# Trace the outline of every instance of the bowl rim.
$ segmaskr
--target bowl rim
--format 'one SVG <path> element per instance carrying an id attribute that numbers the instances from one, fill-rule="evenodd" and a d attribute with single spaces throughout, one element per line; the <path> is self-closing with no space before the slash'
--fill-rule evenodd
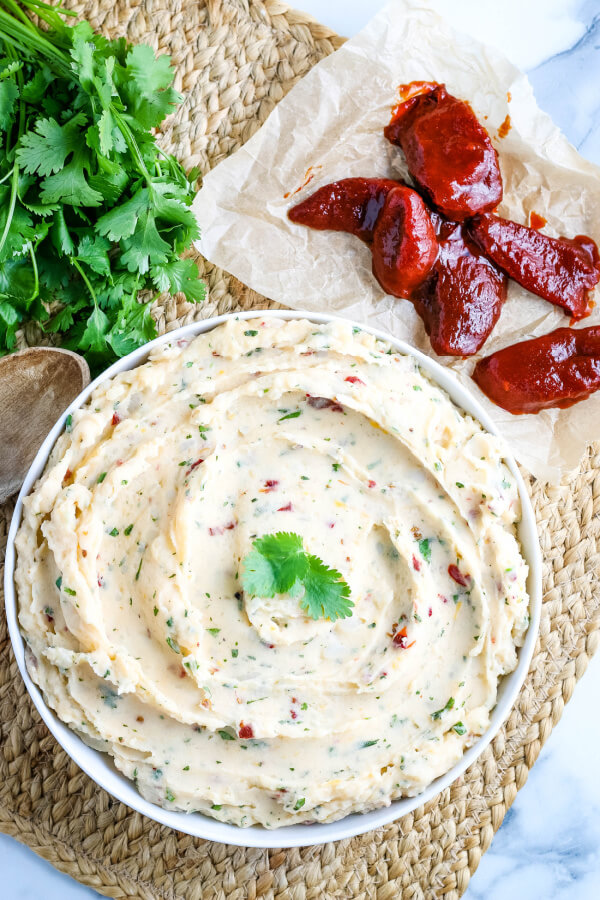
<path id="1" fill-rule="evenodd" d="M 479 402 L 451 371 L 412 346 L 382 331 L 340 316 L 303 310 L 268 309 L 227 313 L 182 326 L 156 338 L 114 363 L 90 383 L 63 412 L 41 445 L 29 469 L 17 498 L 7 538 L 4 580 L 6 618 L 13 650 L 21 676 L 38 713 L 56 740 L 80 768 L 100 787 L 121 802 L 158 823 L 195 837 L 236 846 L 257 848 L 311 846 L 353 837 L 387 824 L 423 805 L 456 780 L 484 751 L 507 719 L 526 677 L 538 635 L 542 597 L 542 560 L 534 512 L 522 477 L 509 449 L 505 446 L 504 460 L 516 481 L 521 502 L 522 516 L 517 529 L 523 555 L 529 567 L 527 586 L 530 602 L 530 620 L 524 643 L 518 650 L 518 662 L 515 669 L 500 680 L 496 705 L 492 711 L 488 728 L 452 768 L 432 782 L 417 795 L 392 801 L 389 805 L 364 813 L 352 813 L 332 823 L 296 824 L 269 830 L 259 825 L 244 827 L 227 824 L 200 813 L 188 813 L 165 809 L 143 798 L 132 781 L 117 770 L 110 756 L 89 746 L 46 705 L 40 690 L 30 677 L 25 664 L 25 642 L 18 625 L 16 590 L 14 579 L 16 556 L 14 541 L 22 517 L 23 501 L 43 471 L 53 446 L 64 428 L 67 417 L 85 403 L 97 386 L 116 375 L 144 363 L 152 352 L 161 346 L 210 331 L 230 319 L 272 318 L 285 320 L 306 319 L 318 325 L 341 320 L 389 344 L 399 352 L 413 357 L 431 380 L 448 393 L 454 403 L 482 424 L 486 430 L 502 439 L 501 434 Z"/>

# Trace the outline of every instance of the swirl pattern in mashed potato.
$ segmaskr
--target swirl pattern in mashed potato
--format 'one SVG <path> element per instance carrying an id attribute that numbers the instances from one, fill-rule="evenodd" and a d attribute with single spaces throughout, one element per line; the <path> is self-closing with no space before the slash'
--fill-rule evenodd
<path id="1" fill-rule="evenodd" d="M 424 376 L 414 361 L 343 322 L 318 327 L 308 321 L 230 320 L 207 334 L 162 346 L 145 364 L 101 384 L 73 416 L 26 503 L 18 539 L 17 581 L 20 625 L 28 646 L 28 665 L 48 704 L 90 744 L 109 753 L 146 798 L 169 808 L 202 812 L 239 825 L 260 823 L 270 828 L 302 821 L 329 821 L 416 793 L 451 767 L 488 724 L 500 676 L 514 669 L 528 623 L 527 569 L 514 533 L 521 511 L 516 484 L 502 458 L 502 445 Z M 306 618 L 296 597 L 245 597 L 239 577 L 240 563 L 257 536 L 278 531 L 299 532 L 306 548 L 340 571 L 352 590 L 353 615 L 336 621 Z"/>

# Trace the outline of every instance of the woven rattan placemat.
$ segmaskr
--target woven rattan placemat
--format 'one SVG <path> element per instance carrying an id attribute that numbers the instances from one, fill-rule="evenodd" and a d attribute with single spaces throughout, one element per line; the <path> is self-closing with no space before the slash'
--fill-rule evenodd
<path id="1" fill-rule="evenodd" d="M 547 488 L 531 483 L 544 559 L 544 600 L 540 637 L 527 681 L 505 727 L 475 765 L 434 800 L 394 824 L 354 839 L 314 848 L 259 850 L 230 847 L 198 840 L 154 823 L 109 797 L 73 764 L 44 727 L 27 695 L 11 651 L 4 617 L 0 616 L 0 829 L 24 842 L 63 871 L 109 897 L 200 900 L 327 900 L 460 897 L 537 757 L 598 644 L 600 588 L 600 443 L 590 450 L 578 471 L 560 487 Z M 81 4 L 65 3 L 81 12 L 99 31 L 149 43 L 172 56 L 177 72 L 177 86 L 187 98 L 165 131 L 162 142 L 188 166 L 198 164 L 205 172 L 245 141 L 266 118 L 275 104 L 312 65 L 339 46 L 343 39 L 277 0 L 103 0 Z M 264 305 L 268 302 L 223 272 L 198 259 L 210 289 L 210 299 L 201 309 L 165 296 L 156 306 L 160 331 L 215 313 Z M 12 505 L 6 504 L 0 512 L 0 535 L 4 545 Z"/>

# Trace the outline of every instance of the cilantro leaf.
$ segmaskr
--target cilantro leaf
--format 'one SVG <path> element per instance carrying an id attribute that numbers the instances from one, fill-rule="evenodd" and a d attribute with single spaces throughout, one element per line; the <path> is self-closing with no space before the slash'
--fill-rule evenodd
<path id="1" fill-rule="evenodd" d="M 258 551 L 251 551 L 245 557 L 243 562 L 242 581 L 245 590 L 253 596 L 269 597 L 273 597 L 277 591 L 277 585 L 273 569 L 269 560 Z"/>
<path id="2" fill-rule="evenodd" d="M 348 584 L 343 580 L 340 572 L 327 566 L 317 557 L 313 555 L 308 555 L 308 571 L 303 580 L 305 592 L 300 601 L 300 605 L 314 620 L 321 617 L 332 620 L 351 616 L 353 603 L 350 599 L 350 589 Z"/>
<path id="3" fill-rule="evenodd" d="M 87 321 L 80 343 L 82 349 L 90 351 L 93 354 L 100 354 L 105 350 L 106 344 L 106 335 L 109 325 L 108 319 L 105 313 L 99 308 L 95 308 Z"/>
<path id="4" fill-rule="evenodd" d="M 314 619 L 325 618 L 332 620 L 351 616 L 353 603 L 350 599 L 350 588 L 337 570 L 329 567 L 319 558 L 304 551 L 302 537 L 296 533 L 280 532 L 266 535 L 253 542 L 253 549 L 243 559 L 241 579 L 244 590 L 253 596 L 272 597 L 279 593 L 299 597 L 300 606 Z"/>
<path id="5" fill-rule="evenodd" d="M 107 237 L 112 241 L 119 241 L 130 236 L 134 233 L 138 219 L 142 211 L 148 209 L 149 199 L 147 189 L 141 189 L 131 198 L 99 218 L 96 224 L 96 229 L 99 234 Z"/>
<path id="6" fill-rule="evenodd" d="M 99 236 L 92 237 L 86 234 L 82 238 L 78 246 L 77 257 L 80 262 L 84 262 L 95 272 L 101 275 L 110 276 L 110 264 L 108 256 L 108 251 L 111 246 L 109 241 Z"/>
<path id="7" fill-rule="evenodd" d="M 137 221 L 136 227 L 132 236 L 123 241 L 124 251 L 121 256 L 121 261 L 129 271 L 144 274 L 149 271 L 150 264 L 161 264 L 166 262 L 168 258 L 169 246 L 158 232 L 154 216 L 149 209 L 141 213 Z"/>
<path id="8" fill-rule="evenodd" d="M 33 0 L 7 4 L 0 30 L 0 250 L 0 355 L 15 348 L 17 330 L 29 321 L 38 322 L 46 332 L 55 333 L 63 346 L 84 353 L 95 372 L 156 335 L 149 302 L 154 291 L 182 292 L 189 301 L 200 302 L 206 293 L 193 260 L 179 258 L 200 232 L 191 208 L 198 171 L 186 172 L 176 158 L 161 151 L 152 131 L 182 98 L 172 87 L 174 73 L 168 57 L 158 56 L 147 46 L 131 47 L 124 38 L 108 41 L 83 20 L 71 27 L 60 8 Z M 6 35 L 18 37 L 15 44 Z"/>
<path id="9" fill-rule="evenodd" d="M 32 174 L 37 173 L 44 176 L 59 172 L 63 167 L 69 155 L 77 150 L 82 140 L 82 132 L 81 127 L 86 119 L 80 112 L 72 118 L 68 123 L 62 126 L 54 118 L 38 119 L 34 131 L 26 133 L 21 139 L 16 156 L 18 162 L 25 172 Z"/>
<path id="10" fill-rule="evenodd" d="M 159 267 L 152 267 L 151 275 L 156 288 L 161 291 L 168 291 L 172 294 L 183 292 L 189 302 L 200 302 L 205 298 L 206 290 L 205 284 L 199 279 L 197 267 L 191 259 L 178 259 Z"/>
<path id="11" fill-rule="evenodd" d="M 103 200 L 102 195 L 86 183 L 85 170 L 89 170 L 89 162 L 87 154 L 84 148 L 78 146 L 73 155 L 70 163 L 66 165 L 58 172 L 45 178 L 42 182 L 41 189 L 41 198 L 44 203 L 53 203 L 58 202 L 76 207 L 83 206 L 95 207 L 100 206 Z"/>

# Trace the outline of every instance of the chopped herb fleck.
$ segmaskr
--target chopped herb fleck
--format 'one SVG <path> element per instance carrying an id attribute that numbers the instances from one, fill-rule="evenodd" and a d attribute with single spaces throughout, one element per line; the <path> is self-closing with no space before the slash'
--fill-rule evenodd
<path id="1" fill-rule="evenodd" d="M 444 712 L 448 711 L 454 707 L 455 701 L 453 697 L 450 697 L 445 706 L 431 714 L 432 720 L 439 720 Z"/>
<path id="2" fill-rule="evenodd" d="M 181 651 L 179 645 L 176 640 L 175 640 L 170 636 L 166 638 L 166 642 L 168 645 L 174 652 L 179 654 Z"/>
<path id="3" fill-rule="evenodd" d="M 429 563 L 431 559 L 431 551 L 430 540 L 426 538 L 421 540 L 418 542 L 419 550 L 424 559 Z"/>

